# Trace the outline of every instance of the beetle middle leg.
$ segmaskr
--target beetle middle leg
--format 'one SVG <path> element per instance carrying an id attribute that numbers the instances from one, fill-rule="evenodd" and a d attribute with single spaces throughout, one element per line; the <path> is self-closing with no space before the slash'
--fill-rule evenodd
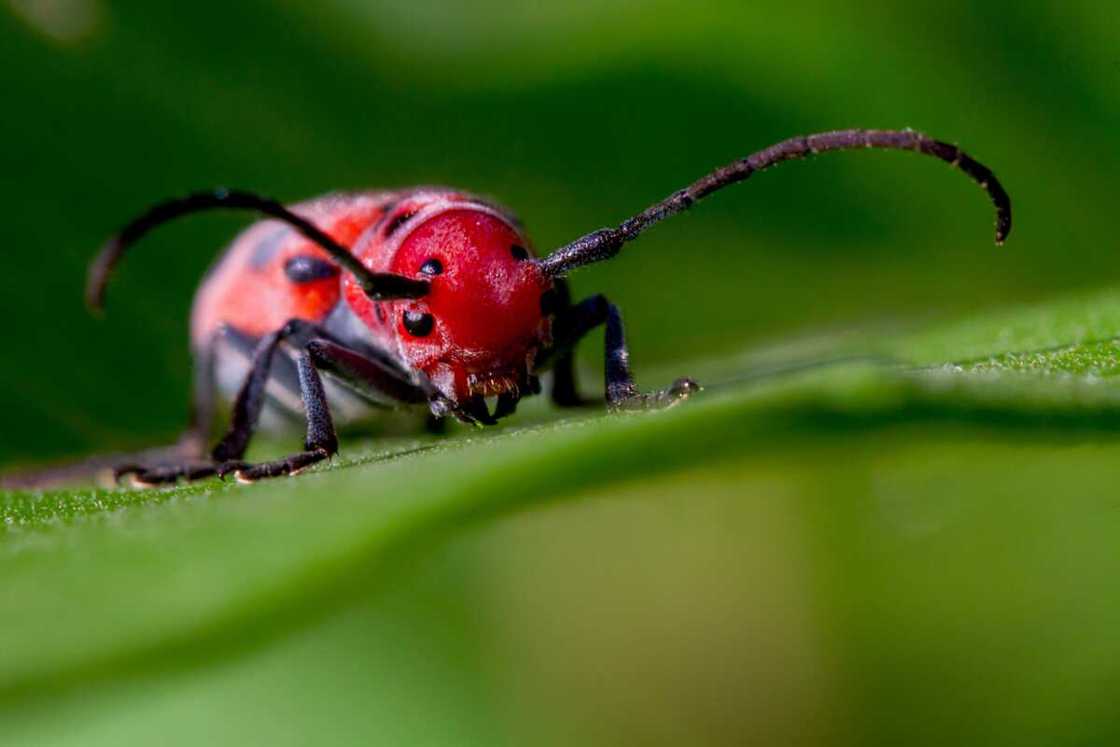
<path id="1" fill-rule="evenodd" d="M 558 356 L 556 366 L 565 365 L 565 358 L 578 341 L 598 325 L 605 325 L 605 382 L 607 407 L 613 411 L 671 406 L 698 391 L 700 387 L 692 378 L 682 377 L 665 389 L 644 393 L 638 389 L 630 368 L 629 354 L 619 309 L 602 295 L 595 295 L 563 311 L 556 319 L 556 329 Z M 565 386 L 565 372 L 561 371 L 559 385 Z"/>

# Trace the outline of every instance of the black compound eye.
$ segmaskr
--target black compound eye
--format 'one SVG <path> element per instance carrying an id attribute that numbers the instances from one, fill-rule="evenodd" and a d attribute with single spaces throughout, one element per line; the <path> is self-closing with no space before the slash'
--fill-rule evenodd
<path id="1" fill-rule="evenodd" d="M 512 245 L 510 250 L 513 257 L 519 260 L 525 260 L 529 258 L 529 252 L 522 246 L 515 244 Z"/>
<path id="2" fill-rule="evenodd" d="M 425 261 L 420 268 L 420 273 L 431 276 L 439 275 L 443 273 L 443 265 L 439 260 L 433 257 Z"/>
<path id="3" fill-rule="evenodd" d="M 405 311 L 402 316 L 403 325 L 409 334 L 418 337 L 424 337 L 431 333 L 434 326 L 434 319 L 432 314 L 414 311 Z"/>

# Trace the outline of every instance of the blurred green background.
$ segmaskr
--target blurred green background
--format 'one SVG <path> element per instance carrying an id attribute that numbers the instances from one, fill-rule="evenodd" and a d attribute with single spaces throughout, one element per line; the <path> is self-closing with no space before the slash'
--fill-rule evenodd
<path id="1" fill-rule="evenodd" d="M 214 215 L 169 227 L 140 246 L 111 287 L 106 318 L 92 319 L 81 304 L 85 265 L 105 236 L 154 200 L 217 184 L 255 189 L 290 201 L 337 189 L 443 183 L 491 195 L 521 215 L 541 252 L 629 215 L 714 167 L 791 135 L 844 127 L 911 127 L 958 144 L 997 173 L 1013 197 L 1016 225 L 1006 248 L 993 248 L 989 201 L 961 175 L 933 161 L 896 153 L 836 154 L 770 171 L 655 229 L 618 260 L 574 275 L 575 295 L 607 292 L 625 311 L 637 372 L 690 373 L 688 361 L 867 330 L 891 332 L 1117 284 L 1114 191 L 1120 180 L 1120 14 L 1107 2 L 626 2 L 606 0 L 533 3 L 337 0 L 166 4 L 123 0 L 5 0 L 0 7 L 0 195 L 6 208 L 2 307 L 7 322 L 0 466 L 168 442 L 186 421 L 189 383 L 186 326 L 191 294 L 204 270 L 245 218 Z M 191 741 L 448 743 L 811 744 L 925 743 L 1106 744 L 1120 736 L 1112 702 L 1120 681 L 1117 590 L 1116 442 L 1071 443 L 1055 434 L 1024 445 L 1012 434 L 952 424 L 929 429 L 902 424 L 856 437 L 818 433 L 693 473 L 687 466 L 655 482 L 639 469 L 606 492 L 573 488 L 566 502 L 433 540 L 357 577 L 347 605 L 235 649 L 177 651 L 175 667 L 108 677 L 104 663 L 90 690 L 42 680 L 33 693 L 0 690 L 21 716 L 14 743 Z M 582 349 L 588 391 L 599 384 L 597 341 Z M 212 549 L 208 539 L 180 550 L 181 574 Z M 25 537 L 7 559 L 14 567 L 37 546 Z"/>

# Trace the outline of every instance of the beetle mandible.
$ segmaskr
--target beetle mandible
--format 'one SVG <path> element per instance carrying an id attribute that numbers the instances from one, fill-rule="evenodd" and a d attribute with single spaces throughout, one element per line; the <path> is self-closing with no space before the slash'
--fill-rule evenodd
<path id="1" fill-rule="evenodd" d="M 120 465 L 115 473 L 143 486 L 232 474 L 243 482 L 296 473 L 335 454 L 339 448 L 331 409 L 353 416 L 369 406 L 413 405 L 427 408 L 432 416 L 488 426 L 513 413 L 521 397 L 540 392 L 539 374 L 552 370 L 551 399 L 559 406 L 581 405 L 573 370 L 573 351 L 580 339 L 597 326 L 605 326 L 605 400 L 611 410 L 670 406 L 698 390 L 697 382 L 683 377 L 664 390 L 641 392 L 632 377 L 620 311 L 603 294 L 573 304 L 563 278 L 575 268 L 610 258 L 655 223 L 683 211 L 710 194 L 779 163 L 829 151 L 868 148 L 910 150 L 939 159 L 964 172 L 987 192 L 996 210 L 996 242 L 1001 245 L 1011 230 L 1011 200 L 991 171 L 956 147 L 914 131 L 848 129 L 790 138 L 717 169 L 613 228 L 598 229 L 538 259 L 516 218 L 507 210 L 464 192 L 438 187 L 328 195 L 289 207 L 248 192 L 219 189 L 157 204 L 108 241 L 90 267 L 86 298 L 93 309 L 101 309 L 108 278 L 128 247 L 156 226 L 188 214 L 219 208 L 255 211 L 267 217 L 239 234 L 196 293 L 191 322 L 194 383 L 192 418 L 172 463 Z M 290 412 L 303 411 L 307 424 L 304 450 L 278 460 L 252 464 L 242 461 L 267 400 Z M 204 460 L 219 391 L 234 400 L 228 431 Z M 492 412 L 485 398 L 496 398 Z"/>

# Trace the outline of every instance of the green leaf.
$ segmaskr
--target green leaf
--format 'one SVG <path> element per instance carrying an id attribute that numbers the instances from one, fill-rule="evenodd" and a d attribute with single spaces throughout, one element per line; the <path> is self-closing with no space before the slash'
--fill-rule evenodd
<path id="1" fill-rule="evenodd" d="M 405 691 L 434 703 L 441 698 L 416 658 L 389 655 L 409 637 L 359 602 L 366 590 L 395 579 L 393 559 L 442 546 L 439 536 L 493 514 L 538 507 L 557 498 L 626 503 L 639 514 L 669 499 L 678 522 L 745 500 L 752 508 L 731 513 L 742 538 L 722 537 L 722 546 L 759 543 L 809 564 L 788 581 L 816 589 L 843 653 L 826 679 L 805 672 L 786 686 L 820 704 L 835 695 L 830 677 L 851 678 L 872 704 L 862 716 L 886 737 L 904 734 L 874 715 L 887 702 L 909 714 L 923 710 L 927 694 L 943 700 L 931 735 L 954 734 L 953 705 L 987 703 L 993 695 L 955 668 L 1006 667 L 1031 644 L 1016 613 L 1049 627 L 1048 657 L 1019 660 L 1034 676 L 1019 680 L 1017 703 L 1040 701 L 1061 720 L 1105 706 L 1107 688 L 1086 702 L 1051 698 L 1037 667 L 1053 675 L 1111 640 L 1120 602 L 1106 593 L 1119 569 L 1111 545 L 1120 515 L 1110 509 L 1115 445 L 1084 448 L 1120 426 L 1120 399 L 1092 387 L 1023 385 L 1014 399 L 995 395 L 1007 381 L 940 372 L 915 377 L 866 369 L 837 369 L 747 391 L 723 392 L 669 412 L 607 420 L 595 418 L 456 443 L 375 463 L 338 468 L 284 482 L 211 491 L 181 490 L 134 506 L 12 530 L 3 545 L 4 694 L 12 717 L 33 723 L 53 694 L 107 688 L 109 705 L 142 711 L 123 731 L 104 721 L 99 732 L 156 734 L 171 703 L 197 697 L 221 713 L 232 698 L 239 714 L 217 732 L 231 739 L 259 719 L 242 720 L 241 687 L 266 710 L 278 679 L 320 677 L 317 654 L 353 640 L 372 673 L 364 684 L 376 710 L 395 701 L 381 667 L 402 668 Z M 553 688 L 583 682 L 579 671 L 561 668 L 530 699 L 545 724 L 561 718 L 543 697 Z M 127 673 L 157 675 L 185 667 L 213 673 L 201 678 L 162 680 L 160 698 L 128 684 Z M 768 666 L 780 667 L 801 637 L 748 616 L 779 650 Z M 801 517 L 776 540 L 773 518 L 752 529 L 750 521 L 777 508 Z M 773 598 L 805 625 L 815 618 L 776 588 L 762 587 L 761 599 Z M 539 591 L 538 603 L 576 624 L 570 601 Z M 1089 672 L 1102 684 L 1111 672 L 1100 657 L 1076 665 L 1083 685 Z M 1100 608 L 1086 630 L 1066 614 L 1091 599 Z M 936 479 L 948 467 L 960 475 L 952 496 L 937 495 Z M 517 612 L 537 635 L 548 620 L 532 606 Z M 1075 479 L 1080 497 L 1070 503 L 1044 500 Z M 260 649 L 271 652 L 228 670 L 217 661 Z M 419 739 L 419 722 L 394 720 L 389 732 Z M 908 652 L 921 641 L 942 651 L 917 664 Z M 1003 620 L 1003 645 L 993 648 L 984 629 Z M 903 687 L 913 666 L 927 673 L 917 692 Z M 441 615 L 430 598 L 405 619 Z M 653 534 L 679 554 L 679 541 L 665 526 Z M 1042 592 L 1075 576 L 1079 583 L 1060 596 Z M 668 682 L 681 672 L 664 663 L 652 682 Z M 962 615 L 951 632 L 924 623 Z M 872 672 L 856 675 L 866 657 L 886 657 Z M 312 697 L 294 723 L 307 723 L 319 700 Z M 183 741 L 209 734 L 210 727 L 190 727 Z M 1016 713 L 1024 730 L 1044 716 Z M 587 536 L 562 525 L 535 531 Z M 612 728 L 627 729 L 633 716 L 626 710 Z M 734 574 L 723 582 L 751 597 Z M 594 646 L 590 630 L 576 639 L 581 647 Z M 573 706 L 591 709 L 596 690 Z M 578 723 L 566 725 L 576 736 L 591 737 Z M 564 654 L 532 648 L 549 662 Z M 528 591 L 537 578 L 509 582 Z M 456 594 L 442 582 L 429 594 Z M 89 720 L 79 707 L 73 724 Z"/>
<path id="2" fill-rule="evenodd" d="M 1112 343 L 1076 341 L 1107 336 L 1111 295 L 1016 312 L 903 338 L 891 345 L 920 361 L 958 337 L 964 365 L 911 369 L 888 363 L 828 362 L 769 370 L 754 382 L 713 387 L 695 400 L 667 411 L 611 417 L 593 415 L 441 441 L 402 442 L 377 449 L 355 450 L 340 464 L 293 479 L 242 487 L 211 482 L 163 491 L 81 490 L 6 494 L 1 505 L 5 532 L 0 548 L 0 635 L 6 650 L 0 664 L 0 695 L 11 709 L 123 678 L 191 668 L 211 670 L 224 658 L 279 643 L 355 604 L 402 554 L 439 544 L 437 538 L 487 517 L 612 490 L 609 486 L 683 471 L 721 483 L 725 463 L 745 477 L 753 464 L 783 463 L 799 511 L 822 512 L 820 522 L 871 520 L 857 499 L 861 489 L 843 476 L 837 443 L 849 443 L 851 454 L 866 453 L 891 432 L 900 432 L 904 451 L 917 455 L 932 438 L 931 460 L 960 458 L 962 465 L 984 463 L 978 437 L 1000 445 L 1014 462 L 1021 458 L 1013 444 L 1026 438 L 1028 451 L 1042 444 L 1111 441 L 1120 425 L 1120 391 L 1098 382 L 1112 368 Z M 942 507 L 931 497 L 928 512 L 957 511 L 997 485 L 989 478 L 970 480 L 962 474 L 959 495 Z M 796 497 L 806 479 L 821 486 L 838 480 L 827 505 Z M 912 489 L 931 466 L 907 461 L 896 478 Z M 1057 452 L 1053 476 L 1088 468 L 1085 456 L 1067 459 Z M 994 514 L 978 520 L 986 530 L 1009 538 L 1019 525 L 999 522 Z M 850 570 L 832 585 L 873 582 L 866 569 Z M 910 546 L 893 538 L 881 549 L 897 563 Z M 1009 352 L 1018 343 L 1040 341 L 1058 350 Z M 1102 452 L 1087 460 L 1108 475 L 1110 461 Z M 1039 320 L 1052 320 L 1044 336 L 1029 332 Z M 1032 497 L 1028 510 L 1040 513 L 1046 504 Z M 723 364 L 728 377 L 740 363 Z M 1004 574 L 1019 554 L 1008 554 Z M 700 367 L 713 376 L 718 365 Z"/>

